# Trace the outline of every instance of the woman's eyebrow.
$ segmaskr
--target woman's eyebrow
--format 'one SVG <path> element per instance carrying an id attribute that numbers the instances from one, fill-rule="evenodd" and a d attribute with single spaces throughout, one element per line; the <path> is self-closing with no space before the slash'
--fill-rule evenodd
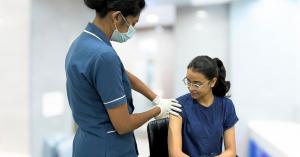
<path id="1" fill-rule="evenodd" d="M 203 82 L 201 81 L 191 81 L 188 77 L 187 79 L 188 81 L 194 83 L 198 83 L 203 84 Z"/>
<path id="2" fill-rule="evenodd" d="M 193 83 L 198 83 L 203 84 L 203 82 L 199 81 L 193 81 Z"/>

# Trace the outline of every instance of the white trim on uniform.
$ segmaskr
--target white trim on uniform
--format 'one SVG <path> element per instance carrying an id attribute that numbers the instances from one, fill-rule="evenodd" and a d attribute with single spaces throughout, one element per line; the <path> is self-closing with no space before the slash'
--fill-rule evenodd
<path id="1" fill-rule="evenodd" d="M 117 131 L 115 130 L 110 130 L 112 131 L 107 131 L 107 134 L 113 133 Z"/>
<path id="2" fill-rule="evenodd" d="M 106 102 L 104 102 L 105 105 L 116 101 L 121 99 L 125 97 L 127 95 L 123 95 L 122 97 L 116 99 Z"/>
<path id="3" fill-rule="evenodd" d="M 86 30 L 84 30 L 84 32 L 89 34 L 95 37 L 101 41 L 103 41 L 103 40 L 93 33 L 90 32 Z"/>

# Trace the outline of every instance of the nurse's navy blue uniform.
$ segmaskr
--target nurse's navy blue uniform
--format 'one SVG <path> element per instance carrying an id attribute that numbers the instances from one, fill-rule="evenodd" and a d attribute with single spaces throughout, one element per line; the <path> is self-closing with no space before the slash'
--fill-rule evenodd
<path id="1" fill-rule="evenodd" d="M 230 128 L 233 127 L 238 120 L 235 110 L 234 106 L 231 100 L 225 97 L 218 97 L 214 96 L 214 100 L 213 104 L 209 107 L 205 107 L 199 104 L 196 100 L 193 99 L 189 93 L 178 98 L 177 99 L 182 106 L 182 111 L 181 115 L 183 120 L 182 129 L 182 151 L 191 157 L 208 156 L 215 156 L 221 154 L 222 152 L 223 136 L 225 131 Z"/>
<path id="2" fill-rule="evenodd" d="M 137 150 L 136 143 L 133 132 L 123 135 L 119 135 L 115 130 L 109 118 L 107 111 L 108 110 L 123 104 L 128 104 L 128 109 L 130 114 L 133 112 L 134 108 L 132 101 L 131 86 L 127 74 L 119 57 L 113 48 L 109 40 L 101 30 L 93 24 L 89 23 L 84 31 L 72 44 L 66 57 L 65 66 L 67 81 L 67 94 L 73 117 L 79 128 L 76 133 L 73 143 L 73 157 L 137 157 Z"/>

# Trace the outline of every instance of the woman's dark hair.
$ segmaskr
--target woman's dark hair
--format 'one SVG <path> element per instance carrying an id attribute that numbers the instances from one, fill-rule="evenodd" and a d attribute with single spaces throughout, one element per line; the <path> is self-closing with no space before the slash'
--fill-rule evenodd
<path id="1" fill-rule="evenodd" d="M 121 11 L 122 15 L 126 17 L 132 15 L 130 16 L 135 16 L 139 15 L 141 11 L 145 8 L 145 0 L 84 0 L 85 4 L 91 9 L 95 9 L 96 11 L 100 16 L 101 17 L 105 17 L 109 11 Z"/>
<path id="2" fill-rule="evenodd" d="M 215 58 L 213 59 L 208 56 L 198 56 L 192 60 L 189 64 L 187 68 L 200 73 L 204 75 L 208 80 L 212 80 L 215 76 L 217 79 L 215 86 L 212 89 L 213 94 L 217 96 L 222 97 L 226 96 L 226 93 L 230 90 L 230 86 L 231 86 L 230 82 L 225 80 L 226 78 L 226 70 L 221 60 L 217 58 Z"/>

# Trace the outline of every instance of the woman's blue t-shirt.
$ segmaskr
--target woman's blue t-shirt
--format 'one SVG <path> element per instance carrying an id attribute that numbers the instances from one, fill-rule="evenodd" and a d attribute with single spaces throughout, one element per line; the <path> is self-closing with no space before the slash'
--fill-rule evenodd
<path id="1" fill-rule="evenodd" d="M 182 106 L 183 110 L 181 114 L 183 120 L 182 127 L 182 151 L 192 157 L 198 157 L 202 155 L 211 156 L 221 154 L 222 150 L 223 136 L 225 131 L 230 128 L 233 127 L 238 120 L 233 103 L 231 100 L 225 97 L 219 97 L 215 96 L 213 104 L 209 107 L 205 107 L 192 98 L 190 94 L 186 94 L 178 98 L 177 99 Z"/>

